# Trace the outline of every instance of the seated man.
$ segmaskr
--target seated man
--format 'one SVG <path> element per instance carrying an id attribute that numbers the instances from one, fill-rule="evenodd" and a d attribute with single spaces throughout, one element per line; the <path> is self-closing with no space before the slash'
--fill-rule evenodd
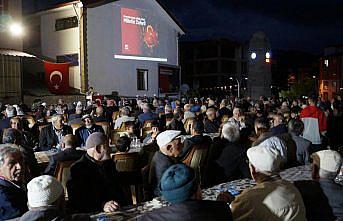
<path id="1" fill-rule="evenodd" d="M 206 133 L 218 133 L 219 131 L 220 123 L 216 118 L 216 112 L 214 108 L 208 108 L 206 112 L 207 117 L 204 121 L 204 129 Z"/>
<path id="2" fill-rule="evenodd" d="M 191 135 L 193 136 L 184 140 L 182 152 L 180 155 L 180 157 L 181 159 L 185 157 L 195 144 L 200 144 L 198 143 L 204 144 L 208 144 L 208 148 L 210 146 L 212 141 L 210 137 L 208 136 L 203 136 L 204 126 L 203 122 L 202 122 L 198 120 L 193 120 L 193 123 L 191 129 Z"/>
<path id="3" fill-rule="evenodd" d="M 58 162 L 77 160 L 82 157 L 85 153 L 85 151 L 83 150 L 76 150 L 76 136 L 71 134 L 69 134 L 64 137 L 62 141 L 61 146 L 62 151 L 59 152 L 55 154 L 50 157 L 50 160 L 48 165 L 44 173 L 48 175 L 54 175 L 56 168 Z"/>
<path id="4" fill-rule="evenodd" d="M 28 194 L 28 204 L 29 210 L 18 220 L 21 221 L 44 220 L 90 220 L 90 217 L 87 215 L 74 215 L 72 216 L 66 215 L 65 208 L 64 193 L 63 186 L 54 177 L 46 175 L 42 175 L 33 179 L 27 184 Z"/>
<path id="5" fill-rule="evenodd" d="M 158 187 L 161 178 L 164 171 L 172 165 L 176 163 L 176 160 L 180 153 L 182 149 L 182 144 L 180 138 L 178 137 L 181 133 L 181 131 L 172 130 L 168 130 L 161 133 L 157 136 L 157 143 L 160 149 L 154 155 L 150 165 L 149 180 L 150 187 L 156 197 L 161 195 L 160 191 Z"/>
<path id="6" fill-rule="evenodd" d="M 228 221 L 232 220 L 232 217 L 229 206 L 223 202 L 202 200 L 201 190 L 196 180 L 195 173 L 193 169 L 183 164 L 176 164 L 168 168 L 163 174 L 159 188 L 164 199 L 168 201 L 171 205 L 145 214 L 137 219 L 140 221 L 157 221 L 161 220 L 176 221 L 182 220 L 183 221 Z"/>
<path id="7" fill-rule="evenodd" d="M 157 121 L 154 121 L 153 123 L 152 121 L 151 128 L 152 131 L 151 132 L 147 134 L 143 141 L 143 144 L 146 145 L 153 143 L 153 142 L 157 140 L 156 139 L 157 135 L 161 132 L 160 131 L 159 125 Z"/>
<path id="8" fill-rule="evenodd" d="M 95 114 L 93 118 L 95 122 L 109 122 L 107 116 L 106 118 L 104 114 L 104 110 L 103 106 L 98 106 L 97 108 L 96 106 Z"/>
<path id="9" fill-rule="evenodd" d="M 122 126 L 122 122 L 123 123 L 131 121 L 135 121 L 135 118 L 130 116 L 130 111 L 129 107 L 122 107 L 120 111 L 121 115 L 120 117 L 116 119 L 114 127 L 114 129 L 118 129 Z"/>
<path id="10" fill-rule="evenodd" d="M 22 154 L 20 150 L 17 146 L 9 144 L 0 145 L 0 209 L 0 220 L 5 220 L 21 216 L 21 215 L 27 211 L 27 198 L 25 190 L 21 186 L 23 178 L 24 170 L 23 159 Z"/>
<path id="11" fill-rule="evenodd" d="M 5 131 L 5 133 L 3 137 L 3 143 L 6 144 L 12 144 L 17 145 L 20 149 L 22 153 L 23 157 L 23 162 L 26 167 L 25 174 L 25 178 L 28 179 L 32 178 L 40 174 L 39 167 L 32 148 L 27 146 L 23 145 L 23 138 L 21 132 L 16 129 L 10 128 Z"/>
<path id="12" fill-rule="evenodd" d="M 130 148 L 131 140 L 130 138 L 126 136 L 121 136 L 123 137 L 119 137 L 117 141 L 116 147 L 117 153 L 125 153 L 129 152 Z"/>
<path id="13" fill-rule="evenodd" d="M 246 149 L 239 144 L 240 132 L 238 124 L 230 122 L 228 122 L 223 125 L 222 131 L 223 141 L 219 143 L 220 147 L 215 147 L 218 145 L 213 145 L 212 152 L 214 148 L 218 149 L 222 149 L 221 153 L 216 161 L 215 159 L 214 165 L 218 168 L 213 170 L 213 175 L 216 175 L 212 179 L 218 181 L 215 183 L 221 183 L 230 181 L 242 178 L 251 178 L 250 175 L 249 167 L 247 162 Z"/>
<path id="14" fill-rule="evenodd" d="M 143 126 L 145 121 L 150 120 L 158 120 L 158 114 L 152 112 L 151 109 L 150 105 L 148 103 L 144 103 L 142 106 L 143 113 L 138 116 L 138 120 L 141 126 Z"/>
<path id="15" fill-rule="evenodd" d="M 87 152 L 81 159 L 75 162 L 70 169 L 70 178 L 67 183 L 68 195 L 71 209 L 75 212 L 88 213 L 99 212 L 103 211 L 108 212 L 112 212 L 118 209 L 120 205 L 126 204 L 119 183 L 115 163 L 111 158 L 108 138 L 102 132 L 94 132 L 87 139 L 85 148 Z"/>
<path id="16" fill-rule="evenodd" d="M 257 220 L 261 221 L 268 220 L 306 220 L 305 208 L 300 193 L 294 185 L 287 181 L 281 179 L 278 173 L 282 159 L 278 150 L 267 147 L 260 146 L 256 147 L 252 147 L 246 152 L 249 159 L 249 164 L 252 178 L 256 181 L 257 185 L 255 187 L 245 190 L 232 201 L 231 208 L 234 220 Z"/>
<path id="17" fill-rule="evenodd" d="M 75 135 L 77 136 L 79 144 L 77 146 L 84 147 L 86 143 L 86 141 L 89 135 L 95 132 L 99 132 L 104 133 L 103 127 L 95 124 L 94 125 L 94 121 L 91 115 L 87 114 L 82 117 L 82 120 L 84 124 L 84 125 L 79 128 L 75 131 Z"/>
<path id="18" fill-rule="evenodd" d="M 53 149 L 58 150 L 62 149 L 60 145 L 63 137 L 68 134 L 72 134 L 72 130 L 70 126 L 64 125 L 63 124 L 63 115 L 61 115 L 57 114 L 52 117 L 52 123 L 41 130 L 39 138 L 39 148 L 41 151 L 45 151 Z"/>
<path id="19" fill-rule="evenodd" d="M 301 193 L 305 203 L 307 216 L 308 220 L 343 220 L 343 186 L 336 184 L 334 180 L 341 168 L 342 162 L 342 158 L 338 152 L 331 150 L 323 150 L 312 154 L 313 163 L 312 166 L 312 175 L 313 181 L 296 181 L 295 184 Z"/>
<path id="20" fill-rule="evenodd" d="M 280 135 L 284 133 L 287 133 L 287 127 L 284 123 L 284 118 L 281 114 L 277 114 L 273 116 L 273 125 L 270 129 L 270 130 L 274 137 L 275 136 Z"/>
<path id="21" fill-rule="evenodd" d="M 301 120 L 295 119 L 291 119 L 288 124 L 288 128 L 289 134 L 290 134 L 293 141 L 295 142 L 296 146 L 296 152 L 297 162 L 301 165 L 309 164 L 310 162 L 310 154 L 309 154 L 311 146 L 311 142 L 307 140 L 304 138 L 300 137 L 304 129 L 304 124 Z"/>

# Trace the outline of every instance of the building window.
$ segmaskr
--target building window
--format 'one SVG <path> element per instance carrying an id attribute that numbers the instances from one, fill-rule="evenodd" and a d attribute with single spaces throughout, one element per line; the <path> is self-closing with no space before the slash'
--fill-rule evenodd
<path id="1" fill-rule="evenodd" d="M 55 22 L 55 31 L 57 31 L 73 28 L 78 27 L 78 21 L 76 16 L 71 17 L 58 19 Z"/>
<path id="2" fill-rule="evenodd" d="M 137 90 L 148 90 L 148 70 L 138 69 L 137 70 Z"/>
<path id="3" fill-rule="evenodd" d="M 79 56 L 78 58 L 78 53 L 74 54 L 69 54 L 56 56 L 56 59 L 58 63 L 65 63 L 69 62 L 70 64 L 70 66 L 78 66 L 79 64 L 79 60 L 78 62 Z"/>
<path id="4" fill-rule="evenodd" d="M 328 88 L 329 82 L 327 81 L 323 81 L 323 88 L 324 90 L 328 90 Z"/>
<path id="5" fill-rule="evenodd" d="M 337 92 L 335 91 L 337 91 L 337 82 L 336 81 L 332 81 L 332 87 L 333 91 Z"/>
<path id="6" fill-rule="evenodd" d="M 324 62 L 325 67 L 327 68 L 329 65 L 329 60 L 327 59 L 325 59 Z"/>

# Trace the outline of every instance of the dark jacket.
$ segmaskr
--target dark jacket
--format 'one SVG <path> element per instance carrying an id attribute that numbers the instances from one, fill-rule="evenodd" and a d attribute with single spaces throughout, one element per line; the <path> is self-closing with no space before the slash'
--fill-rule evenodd
<path id="1" fill-rule="evenodd" d="M 83 126 L 79 128 L 75 131 L 75 135 L 77 136 L 79 144 L 78 146 L 82 147 L 85 146 L 86 142 L 87 139 L 89 135 L 95 132 L 100 132 L 104 133 L 103 127 L 95 124 L 94 123 L 90 129 L 89 127 L 89 129 L 84 126 Z"/>
<path id="2" fill-rule="evenodd" d="M 138 221 L 167 221 L 165 220 L 172 221 L 232 221 L 232 217 L 231 212 L 229 207 L 226 203 L 222 202 L 215 201 L 195 200 L 190 200 L 184 202 L 165 207 L 146 213 L 142 216 L 137 218 Z"/>
<path id="3" fill-rule="evenodd" d="M 212 142 L 212 139 L 208 136 L 199 135 L 195 135 L 191 137 L 184 140 L 182 152 L 180 155 L 180 157 L 181 159 L 185 157 L 190 150 L 191 150 L 194 145 L 194 144 L 203 143 L 207 143 L 209 148 Z"/>
<path id="4" fill-rule="evenodd" d="M 273 136 L 275 136 L 285 133 L 289 132 L 288 131 L 288 130 L 285 124 L 282 123 L 277 126 L 270 128 L 270 132 L 271 131 Z"/>
<path id="5" fill-rule="evenodd" d="M 86 213 L 98 212 L 102 211 L 105 203 L 111 200 L 118 202 L 122 206 L 126 204 L 121 187 L 118 181 L 118 176 L 114 161 L 110 160 L 107 160 L 99 164 L 92 159 L 88 154 L 86 154 L 73 164 L 70 170 L 70 178 L 67 183 L 68 195 L 71 208 L 73 212 Z"/>
<path id="6" fill-rule="evenodd" d="M 294 184 L 298 189 L 301 194 L 306 210 L 306 216 L 308 221 L 331 221 L 335 220 L 335 218 L 331 207 L 329 204 L 328 199 L 320 185 L 320 183 L 316 181 L 310 180 L 304 180 L 300 181 L 295 181 Z"/>
<path id="7" fill-rule="evenodd" d="M 250 178 L 250 172 L 249 167 L 247 161 L 246 149 L 245 149 L 237 143 L 230 142 L 225 139 L 221 139 L 223 140 L 219 143 L 216 144 L 224 147 L 219 157 L 212 162 L 211 163 L 213 167 L 212 171 L 214 176 L 212 180 L 216 180 L 216 183 L 221 183 L 243 178 Z"/>
<path id="8" fill-rule="evenodd" d="M 0 221 L 10 219 L 21 216 L 21 215 L 27 211 L 27 196 L 24 190 L 10 182 L 6 180 L 0 178 Z"/>
<path id="9" fill-rule="evenodd" d="M 74 148 L 68 148 L 55 154 L 51 157 L 48 165 L 44 172 L 44 174 L 54 176 L 55 170 L 58 162 L 77 160 L 79 159 L 87 152 L 82 150 L 77 150 Z"/>
<path id="10" fill-rule="evenodd" d="M 150 112 L 145 112 L 147 113 L 143 113 L 138 116 L 138 117 L 139 122 L 142 126 L 146 120 L 158 120 L 158 114 Z"/>
<path id="11" fill-rule="evenodd" d="M 307 140 L 304 138 L 297 136 L 293 133 L 290 133 L 293 141 L 295 142 L 296 146 L 296 152 L 297 162 L 301 165 L 309 164 L 310 162 L 310 154 L 311 142 Z"/>
<path id="12" fill-rule="evenodd" d="M 343 220 L 343 186 L 336 183 L 332 180 L 324 179 L 320 179 L 319 182 L 322 189 L 327 198 L 328 198 L 329 204 L 331 207 L 333 211 L 333 212 L 337 219 Z"/>
<path id="13" fill-rule="evenodd" d="M 58 143 L 58 138 L 53 128 L 53 125 L 51 124 L 41 129 L 39 140 L 39 149 L 42 151 L 46 151 L 55 148 Z M 70 126 L 64 125 L 63 124 L 62 131 L 62 136 L 64 136 L 68 134 L 72 134 L 72 130 Z"/>
<path id="14" fill-rule="evenodd" d="M 51 221 L 49 220 L 58 221 L 72 221 L 70 220 L 77 221 L 87 221 L 91 218 L 87 215 L 67 215 L 60 210 L 56 208 L 50 208 L 48 209 L 44 209 L 27 211 L 19 220 L 20 221 L 44 221 L 42 220 Z"/>
<path id="15" fill-rule="evenodd" d="M 170 157 L 165 155 L 159 151 L 157 151 L 153 157 L 150 166 L 149 178 L 149 182 L 151 189 L 153 192 L 155 196 L 160 196 L 161 194 L 159 190 L 158 185 L 163 174 L 165 170 L 166 170 L 172 165 L 176 163 L 176 160 Z"/>
<path id="16" fill-rule="evenodd" d="M 204 131 L 207 133 L 217 133 L 219 132 L 220 122 L 216 120 L 212 121 L 211 121 L 207 119 L 205 119 L 204 122 Z"/>

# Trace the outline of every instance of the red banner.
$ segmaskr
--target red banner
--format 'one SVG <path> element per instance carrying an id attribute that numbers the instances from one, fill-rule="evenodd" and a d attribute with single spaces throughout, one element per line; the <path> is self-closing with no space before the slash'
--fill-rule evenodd
<path id="1" fill-rule="evenodd" d="M 69 89 L 69 64 L 71 63 L 53 63 L 45 61 L 44 60 L 45 73 L 46 71 L 45 80 L 49 91 L 55 94 L 64 94 L 68 93 Z"/>

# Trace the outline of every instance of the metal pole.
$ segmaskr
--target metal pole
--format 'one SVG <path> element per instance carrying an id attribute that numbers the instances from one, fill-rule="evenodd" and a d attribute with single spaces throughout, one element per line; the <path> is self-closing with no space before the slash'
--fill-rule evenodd
<path id="1" fill-rule="evenodd" d="M 240 84 L 238 80 L 236 79 L 238 86 L 238 98 L 240 98 Z"/>

